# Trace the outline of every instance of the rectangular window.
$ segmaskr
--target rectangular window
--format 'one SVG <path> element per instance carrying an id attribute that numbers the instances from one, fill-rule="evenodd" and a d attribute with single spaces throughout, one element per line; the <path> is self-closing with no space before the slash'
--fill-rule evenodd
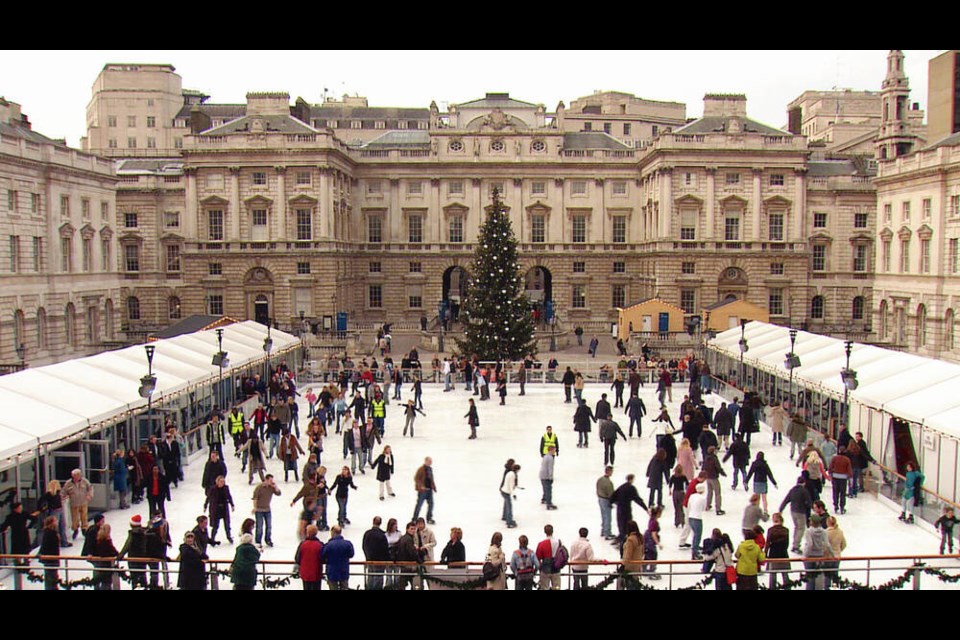
<path id="1" fill-rule="evenodd" d="M 627 195 L 627 181 L 613 181 L 612 191 L 613 195 Z"/>
<path id="2" fill-rule="evenodd" d="M 150 149 L 156 148 L 156 139 L 153 137 L 147 137 L 147 148 Z"/>
<path id="3" fill-rule="evenodd" d="M 740 217 L 739 213 L 733 214 L 728 213 L 725 218 L 725 241 L 738 241 L 740 238 Z"/>
<path id="4" fill-rule="evenodd" d="M 626 136 L 630 136 L 631 134 L 631 123 L 624 123 L 623 126 L 623 135 Z"/>
<path id="5" fill-rule="evenodd" d="M 690 275 L 695 274 L 695 270 L 696 262 L 682 262 L 681 267 L 681 273 L 686 275 Z"/>
<path id="6" fill-rule="evenodd" d="M 413 309 L 417 309 L 422 308 L 423 302 L 422 297 L 422 293 L 411 292 L 408 296 L 408 307 Z"/>
<path id="7" fill-rule="evenodd" d="M 408 218 L 408 243 L 423 243 L 423 217 L 419 214 L 411 214 Z"/>
<path id="8" fill-rule="evenodd" d="M 31 212 L 35 214 L 39 213 L 39 206 L 40 198 L 39 194 L 33 193 L 30 194 L 31 202 Z"/>
<path id="9" fill-rule="evenodd" d="M 155 128 L 156 126 L 156 118 L 153 116 L 147 116 L 146 119 L 146 124 L 147 128 Z"/>
<path id="10" fill-rule="evenodd" d="M 164 228 L 170 229 L 174 229 L 179 228 L 180 224 L 180 217 L 179 212 L 173 211 L 165 211 L 164 214 Z"/>
<path id="11" fill-rule="evenodd" d="M 422 273 L 422 263 L 418 261 L 414 261 L 409 263 L 409 273 Z"/>
<path id="12" fill-rule="evenodd" d="M 449 219 L 448 240 L 451 243 L 461 243 L 464 241 L 463 230 L 463 217 L 458 215 L 457 216 L 453 216 Z"/>
<path id="13" fill-rule="evenodd" d="M 105 272 L 110 272 L 114 270 L 114 266 L 112 262 L 111 241 L 105 238 L 101 240 L 101 260 L 102 258 L 101 270 Z"/>
<path id="14" fill-rule="evenodd" d="M 784 315 L 784 304 L 783 289 L 776 288 L 774 289 L 770 289 L 769 296 L 768 310 L 771 315 Z"/>
<path id="15" fill-rule="evenodd" d="M 38 273 L 41 269 L 42 259 L 42 237 L 32 237 L 33 255 L 33 271 Z"/>
<path id="16" fill-rule="evenodd" d="M 585 122 L 583 126 L 583 131 L 587 132 L 592 131 L 592 122 Z"/>
<path id="17" fill-rule="evenodd" d="M 452 181 L 448 183 L 448 195 L 458 195 L 462 196 L 464 193 L 464 185 L 463 181 Z"/>
<path id="18" fill-rule="evenodd" d="M 488 186 L 488 192 L 491 198 L 494 191 L 498 192 L 501 198 L 505 197 L 505 186 L 504 182 L 500 181 L 496 181 L 494 182 L 490 182 Z"/>
<path id="19" fill-rule="evenodd" d="M 652 128 L 652 136 L 655 137 L 657 136 L 659 132 L 659 128 L 657 125 L 653 125 Z"/>
<path id="20" fill-rule="evenodd" d="M 769 214 L 769 240 L 773 242 L 782 242 L 784 239 L 784 214 L 780 212 L 773 212 Z"/>
<path id="21" fill-rule="evenodd" d="M 382 182 L 378 180 L 372 180 L 367 182 L 367 194 L 382 194 Z"/>
<path id="22" fill-rule="evenodd" d="M 374 128 L 377 129 L 385 129 L 386 127 L 386 122 L 384 121 L 375 121 L 375 125 Z"/>
<path id="23" fill-rule="evenodd" d="M 695 240 L 698 220 L 698 209 L 691 207 L 685 207 L 681 208 L 680 219 L 681 217 L 680 240 Z"/>
<path id="24" fill-rule="evenodd" d="M 124 224 L 125 228 L 138 228 L 138 214 L 135 212 L 126 212 L 124 215 Z"/>
<path id="25" fill-rule="evenodd" d="M 127 147 L 133 149 L 137 148 L 137 146 L 136 137 L 128 137 L 127 143 Z"/>
<path id="26" fill-rule="evenodd" d="M 306 171 L 298 171 L 296 175 L 296 185 L 311 185 L 312 180 L 310 172 Z"/>
<path id="27" fill-rule="evenodd" d="M 531 183 L 531 195 L 545 195 L 545 187 L 546 183 L 542 181 L 535 181 Z"/>
<path id="28" fill-rule="evenodd" d="M 267 184 L 267 176 L 265 172 L 253 172 L 252 177 L 252 181 L 253 185 L 263 186 Z"/>
<path id="29" fill-rule="evenodd" d="M 125 271 L 133 273 L 139 272 L 140 268 L 140 254 L 139 245 L 135 244 L 126 244 L 124 247 L 124 259 Z"/>
<path id="30" fill-rule="evenodd" d="M 901 239 L 900 272 L 905 273 L 909 272 L 910 257 L 909 254 L 909 239 Z"/>
<path id="31" fill-rule="evenodd" d="M 604 123 L 603 127 L 605 133 L 610 134 L 612 131 L 612 123 L 606 122 L 608 123 Z"/>
<path id="32" fill-rule="evenodd" d="M 572 243 L 586 243 L 586 216 L 582 215 L 575 215 L 572 219 Z"/>
<path id="33" fill-rule="evenodd" d="M 411 181 L 407 183 L 407 195 L 422 195 L 423 191 L 423 183 L 420 181 Z"/>
<path id="34" fill-rule="evenodd" d="M 174 148 L 178 149 L 182 149 L 183 147 L 183 138 L 181 137 L 175 137 L 174 140 Z"/>
<path id="35" fill-rule="evenodd" d="M 740 182 L 740 173 L 725 173 L 725 185 L 738 185 Z"/>
<path id="36" fill-rule="evenodd" d="M 131 127 L 136 127 L 136 116 L 128 116 L 127 119 L 128 125 L 126 126 Z"/>
<path id="37" fill-rule="evenodd" d="M 362 127 L 362 121 L 360 120 L 351 120 L 351 128 L 356 129 L 361 129 Z"/>
<path id="38" fill-rule="evenodd" d="M 921 255 L 921 259 L 920 272 L 926 274 L 930 274 L 931 252 L 931 241 L 928 239 L 922 239 L 920 243 Z"/>
<path id="39" fill-rule="evenodd" d="M 885 272 L 891 272 L 891 241 L 886 240 L 882 242 L 881 249 L 881 260 L 884 273 Z"/>
<path id="40" fill-rule="evenodd" d="M 692 172 L 683 172 L 683 182 L 685 187 L 696 187 L 696 174 Z"/>
<path id="41" fill-rule="evenodd" d="M 70 200 L 69 196 L 63 195 L 60 198 L 60 212 L 62 217 L 70 217 Z M 12 205 L 10 207 L 12 210 Z"/>
<path id="42" fill-rule="evenodd" d="M 222 263 L 215 262 L 208 264 L 208 274 L 212 276 L 222 276 Z"/>
<path id="43" fill-rule="evenodd" d="M 587 195 L 587 182 L 584 180 L 576 180 L 571 182 L 571 195 Z"/>
<path id="44" fill-rule="evenodd" d="M 210 210 L 208 213 L 208 239 L 214 241 L 222 241 L 224 238 L 224 214 L 222 210 Z"/>
<path id="45" fill-rule="evenodd" d="M 109 202 L 100 202 L 100 211 L 101 221 L 107 221 L 109 218 L 109 210 L 110 212 Z"/>
<path id="46" fill-rule="evenodd" d="M 623 243 L 627 242 L 627 229 L 626 216 L 614 216 L 612 220 L 612 239 L 613 243 Z"/>
<path id="47" fill-rule="evenodd" d="M 906 222 L 910 222 L 911 212 L 911 201 L 906 201 L 902 203 L 902 221 Z"/>
<path id="48" fill-rule="evenodd" d="M 770 174 L 770 186 L 784 186 L 785 182 L 785 178 L 784 174 Z"/>
<path id="49" fill-rule="evenodd" d="M 327 123 L 327 127 L 333 129 L 339 128 L 338 127 L 338 121 L 336 120 L 328 120 Z"/>
<path id="50" fill-rule="evenodd" d="M 815 220 L 813 224 L 814 228 L 825 228 L 827 225 L 827 213 L 814 213 L 813 219 Z"/>
<path id="51" fill-rule="evenodd" d="M 371 308 L 382 308 L 382 285 L 378 284 L 373 284 L 368 286 L 368 306 Z"/>
<path id="52" fill-rule="evenodd" d="M 826 270 L 826 245 L 814 245 L 812 248 L 812 270 L 817 272 Z"/>
<path id="53" fill-rule="evenodd" d="M 81 201 L 82 218 L 85 220 L 89 220 L 91 215 L 90 199 L 86 198 L 82 198 Z"/>
<path id="54" fill-rule="evenodd" d="M 613 273 L 626 273 L 625 265 L 625 261 L 615 261 L 613 264 Z"/>
<path id="55" fill-rule="evenodd" d="M 118 148 L 118 143 L 116 138 L 111 138 L 109 139 L 108 140 L 108 148 L 114 149 Z"/>
<path id="56" fill-rule="evenodd" d="M 573 273 L 585 273 L 585 262 L 581 261 L 574 261 L 572 264 L 572 269 Z"/>
<path id="57" fill-rule="evenodd" d="M 854 218 L 854 228 L 862 229 L 867 228 L 868 224 L 868 213 L 855 213 Z"/>
<path id="58" fill-rule="evenodd" d="M 929 198 L 927 198 L 922 200 L 922 212 L 923 220 L 930 220 L 932 215 L 932 200 Z"/>
<path id="59" fill-rule="evenodd" d="M 378 215 L 372 215 L 368 217 L 368 242 L 373 243 L 379 243 L 383 242 L 382 233 L 382 226 L 383 218 Z"/>
<path id="60" fill-rule="evenodd" d="M 61 237 L 61 271 L 65 273 L 72 272 L 72 238 L 68 237 Z"/>
<path id="61" fill-rule="evenodd" d="M 892 223 L 892 204 L 888 203 L 884 205 L 884 221 L 887 225 Z"/>
<path id="62" fill-rule="evenodd" d="M 784 275 L 784 263 L 770 263 L 770 271 L 771 275 Z"/>
<path id="63" fill-rule="evenodd" d="M 582 309 L 586 308 L 586 286 L 582 284 L 574 284 L 572 290 L 572 308 L 577 309 Z"/>
<path id="64" fill-rule="evenodd" d="M 546 216 L 541 214 L 535 214 L 531 216 L 531 242 L 536 243 L 541 243 L 545 242 Z"/>
<path id="65" fill-rule="evenodd" d="M 867 250 L 869 248 L 865 245 L 855 245 L 853 248 L 853 271 L 858 272 L 863 272 L 867 270 Z"/>
<path id="66" fill-rule="evenodd" d="M 612 308 L 624 308 L 626 305 L 626 286 L 621 284 L 612 286 Z"/>
<path id="67" fill-rule="evenodd" d="M 181 258 L 180 245 L 174 244 L 166 245 L 166 271 L 170 273 L 179 273 L 181 270 Z"/>
<path id="68" fill-rule="evenodd" d="M 369 261 L 368 271 L 371 273 L 381 273 L 381 262 L 377 261 Z"/>
<path id="69" fill-rule="evenodd" d="M 117 125 L 117 117 L 114 115 L 109 115 L 107 118 L 108 123 L 108 127 L 116 127 Z"/>
<path id="70" fill-rule="evenodd" d="M 949 242 L 948 250 L 949 262 L 948 268 L 951 273 L 956 273 L 960 272 L 960 241 L 956 238 L 951 238 Z"/>
<path id="71" fill-rule="evenodd" d="M 960 216 L 960 195 L 951 195 L 949 199 L 950 204 L 949 208 L 951 217 L 956 217 Z"/>
<path id="72" fill-rule="evenodd" d="M 16 273 L 19 271 L 20 257 L 19 240 L 19 236 L 9 236 L 10 273 Z"/>
<path id="73" fill-rule="evenodd" d="M 296 236 L 298 241 L 312 240 L 312 209 L 296 209 Z"/>
<path id="74" fill-rule="evenodd" d="M 696 289 L 683 288 L 680 293 L 680 306 L 683 310 L 685 314 L 690 314 L 695 313 L 696 305 Z"/>
<path id="75" fill-rule="evenodd" d="M 268 222 L 266 209 L 253 209 L 252 212 L 252 225 L 255 227 L 266 227 Z"/>
<path id="76" fill-rule="evenodd" d="M 221 294 L 207 294 L 207 309 L 208 315 L 220 316 L 224 314 L 223 295 Z"/>
<path id="77" fill-rule="evenodd" d="M 92 238 L 84 238 L 81 240 L 82 250 L 82 271 L 88 273 L 92 271 L 92 253 L 93 251 L 92 246 L 93 242 Z"/>
<path id="78" fill-rule="evenodd" d="M 309 275 L 311 272 L 311 264 L 308 262 L 297 262 L 297 275 Z"/>

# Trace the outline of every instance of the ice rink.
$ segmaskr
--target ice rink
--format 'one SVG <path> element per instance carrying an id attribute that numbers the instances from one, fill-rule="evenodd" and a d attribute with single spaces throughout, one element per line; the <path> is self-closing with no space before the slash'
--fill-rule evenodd
<path id="1" fill-rule="evenodd" d="M 424 416 L 417 416 L 415 437 L 402 437 L 403 415 L 395 400 L 387 408 L 385 444 L 392 445 L 397 466 L 392 485 L 397 495 L 380 502 L 374 470 L 355 474 L 358 488 L 350 497 L 345 537 L 355 544 L 357 560 L 362 560 L 361 538 L 375 516 L 398 519 L 401 528 L 411 518 L 416 500 L 413 475 L 426 456 L 432 457 L 437 487 L 435 510 L 436 559 L 448 539 L 451 526 L 463 528 L 467 560 L 482 562 L 494 531 L 504 533 L 504 552 L 511 554 L 521 533 L 529 536 L 533 548 L 543 537 L 543 525 L 553 524 L 558 537 L 570 546 L 580 527 L 588 527 L 596 558 L 616 561 L 619 551 L 600 537 L 600 518 L 594 485 L 603 472 L 603 449 L 594 424 L 589 448 L 579 449 L 572 422 L 575 404 L 564 404 L 561 384 L 528 385 L 525 397 L 518 396 L 518 387 L 511 384 L 505 406 L 499 406 L 497 396 L 477 404 L 480 418 L 479 439 L 470 440 L 465 417 L 469 396 L 461 384 L 452 392 L 442 392 L 442 385 L 424 385 Z M 890 503 L 870 495 L 848 501 L 847 514 L 837 517 L 849 543 L 844 556 L 918 554 L 937 553 L 940 539 L 927 524 L 907 525 L 897 521 L 898 510 Z M 273 548 L 264 548 L 263 560 L 292 560 L 297 544 L 296 527 L 301 505 L 289 506 L 300 485 L 292 476 L 285 482 L 279 460 L 266 461 L 283 494 L 273 500 Z M 185 470 L 185 481 L 172 490 L 173 500 L 167 506 L 175 557 L 184 532 L 192 528 L 205 500 L 200 485 L 204 458 L 195 458 Z M 645 471 L 655 448 L 650 415 L 643 419 L 643 437 L 619 442 L 613 480 L 618 487 L 628 473 L 635 473 L 641 498 L 647 499 Z M 753 438 L 751 457 L 763 450 L 780 487 L 770 486 L 770 513 L 775 511 L 800 472 L 788 458 L 789 446 L 773 447 L 767 426 Z M 704 536 L 717 526 L 739 543 L 741 517 L 749 495 L 743 488 L 733 492 L 730 477 L 721 478 L 724 515 L 705 514 Z M 560 440 L 553 493 L 557 511 L 547 511 L 541 501 L 539 440 L 547 425 L 552 425 Z M 229 443 L 225 447 L 229 472 L 227 479 L 237 506 L 231 518 L 235 537 L 241 521 L 252 513 L 251 490 Z M 514 509 L 517 529 L 507 529 L 501 519 L 502 500 L 499 491 L 505 460 L 513 457 L 522 466 Z M 665 495 L 666 508 L 661 519 L 663 547 L 659 559 L 690 559 L 689 550 L 678 549 L 679 529 L 674 528 L 671 499 Z M 123 545 L 130 517 L 137 512 L 147 519 L 146 501 L 131 508 L 107 513 L 117 548 Z M 322 459 L 329 484 L 344 464 L 341 439 L 330 432 Z M 210 557 L 228 563 L 234 552 L 221 531 L 219 538 L 224 544 L 210 550 Z M 614 395 L 606 385 L 588 384 L 583 395 L 592 408 L 603 392 Z M 676 425 L 685 385 L 677 385 L 669 409 Z M 649 384 L 640 392 L 649 412 L 656 412 L 655 389 Z M 931 576 L 922 577 L 923 589 L 953 588 Z M 904 572 L 872 572 L 869 583 L 881 583 Z M 669 582 L 675 587 L 693 585 L 701 576 L 681 576 Z M 336 499 L 330 496 L 327 512 L 329 523 L 336 523 Z M 626 433 L 629 421 L 619 407 L 613 416 Z M 633 513 L 643 531 L 648 517 L 636 506 Z M 947 560 L 948 572 L 960 574 L 960 562 Z M 866 573 L 849 573 L 845 577 L 866 583 Z M 707 395 L 707 405 L 719 407 L 720 397 Z M 822 495 L 832 514 L 829 485 Z M 351 577 L 351 587 L 361 586 L 361 577 Z M 403 401 L 413 396 L 405 385 Z M 307 406 L 302 402 L 300 416 L 307 416 Z M 669 581 L 650 583 L 664 589 Z M 79 552 L 79 543 L 64 552 Z M 70 580 L 83 574 L 71 570 Z M 724 470 L 732 476 L 729 459 Z M 221 588 L 229 588 L 229 581 L 221 581 Z M 299 580 L 288 588 L 300 588 Z"/>

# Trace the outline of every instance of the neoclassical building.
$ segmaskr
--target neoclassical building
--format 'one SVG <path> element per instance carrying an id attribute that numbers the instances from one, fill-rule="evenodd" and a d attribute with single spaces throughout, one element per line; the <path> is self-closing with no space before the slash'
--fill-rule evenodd
<path id="1" fill-rule="evenodd" d="M 125 339 L 119 329 L 120 307 L 124 302 L 117 265 L 116 182 L 112 161 L 74 150 L 33 130 L 18 103 L 0 99 L 0 276 L 0 364 L 45 364 L 101 351 Z"/>

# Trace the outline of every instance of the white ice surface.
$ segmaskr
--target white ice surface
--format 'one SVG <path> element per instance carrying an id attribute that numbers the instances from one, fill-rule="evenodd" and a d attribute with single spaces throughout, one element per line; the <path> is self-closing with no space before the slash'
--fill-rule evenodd
<path id="1" fill-rule="evenodd" d="M 362 561 L 361 538 L 374 516 L 399 519 L 401 529 L 411 517 L 416 499 L 412 476 L 426 455 L 432 457 L 437 487 L 435 511 L 436 558 L 446 543 L 451 526 L 462 527 L 468 561 L 483 561 L 493 531 L 504 533 L 504 551 L 512 554 L 520 534 L 528 535 L 532 547 L 543 538 L 543 525 L 552 523 L 558 535 L 569 547 L 581 526 L 588 528 L 597 559 L 617 560 L 617 550 L 599 537 L 600 520 L 594 485 L 603 470 L 603 450 L 594 424 L 588 449 L 578 449 L 572 425 L 573 404 L 564 404 L 562 385 L 528 385 L 524 398 L 512 384 L 503 408 L 496 397 L 477 403 L 480 419 L 479 438 L 470 442 L 465 417 L 468 395 L 461 384 L 454 392 L 443 393 L 441 385 L 424 385 L 425 417 L 417 415 L 415 438 L 401 437 L 404 416 L 395 401 L 388 405 L 385 443 L 393 447 L 396 464 L 393 486 L 397 496 L 380 502 L 374 471 L 354 477 L 359 490 L 351 493 L 345 536 L 355 544 L 357 559 Z M 849 543 L 845 556 L 936 554 L 940 539 L 928 525 L 902 525 L 891 502 L 864 495 L 848 502 L 848 513 L 838 519 Z M 280 461 L 267 461 L 283 494 L 273 501 L 273 548 L 265 548 L 262 559 L 292 560 L 297 543 L 296 526 L 301 504 L 292 509 L 288 503 L 300 487 L 296 481 L 284 482 Z M 186 480 L 173 490 L 167 512 L 176 548 L 184 532 L 193 527 L 204 500 L 200 484 L 203 462 L 199 457 L 186 468 Z M 619 486 L 627 473 L 635 473 L 641 497 L 647 499 L 645 468 L 655 449 L 649 417 L 644 418 L 644 437 L 618 443 L 614 482 Z M 788 458 L 789 446 L 772 447 L 767 427 L 753 437 L 752 455 L 763 450 L 780 487 L 770 486 L 770 513 L 774 512 L 799 474 Z M 547 511 L 541 503 L 539 440 L 549 423 L 558 434 L 560 451 L 555 470 L 554 501 L 559 510 Z M 718 526 L 738 542 L 742 514 L 749 493 L 730 490 L 730 478 L 722 478 L 724 516 L 705 515 L 704 534 Z M 507 530 L 500 519 L 502 506 L 499 489 L 504 461 L 512 456 L 522 467 L 514 512 L 519 528 Z M 227 443 L 228 483 L 238 506 L 231 516 L 234 532 L 250 513 L 252 489 Z M 689 559 L 689 552 L 677 548 L 679 530 L 673 527 L 672 501 L 665 495 L 666 509 L 661 519 L 663 546 L 659 559 Z M 124 542 L 130 516 L 137 512 L 147 519 L 146 501 L 130 509 L 107 513 L 118 549 Z M 322 463 L 328 468 L 329 483 L 344 463 L 339 436 L 327 438 Z M 604 391 L 613 396 L 607 385 L 587 385 L 584 396 L 592 407 Z M 230 562 L 234 548 L 226 543 L 209 551 L 212 558 Z M 640 393 L 649 411 L 657 406 L 654 389 L 648 384 Z M 674 402 L 668 406 L 675 423 L 684 387 L 674 387 Z M 882 583 L 903 571 L 872 572 L 870 584 Z M 954 588 L 924 575 L 920 583 L 923 589 Z M 684 576 L 673 579 L 673 587 L 693 584 L 701 576 Z M 336 522 L 336 500 L 330 496 L 327 513 L 330 524 Z M 946 560 L 941 563 L 951 573 L 960 573 L 960 561 Z M 629 421 L 618 407 L 613 414 L 626 433 Z M 646 525 L 646 515 L 635 506 L 634 514 L 643 529 Z M 867 574 L 850 572 L 845 576 L 864 583 Z M 707 404 L 719 407 L 720 397 L 709 394 Z M 831 511 L 829 484 L 822 495 Z M 355 575 L 350 584 L 358 587 L 363 580 Z M 669 582 L 663 579 L 654 585 L 663 589 Z M 85 574 L 71 570 L 70 580 Z M 406 384 L 402 399 L 412 397 Z M 301 416 L 307 416 L 306 405 L 301 404 Z M 732 475 L 729 460 L 724 469 Z M 301 588 L 298 580 L 289 588 Z M 27 584 L 32 590 L 42 585 Z"/>

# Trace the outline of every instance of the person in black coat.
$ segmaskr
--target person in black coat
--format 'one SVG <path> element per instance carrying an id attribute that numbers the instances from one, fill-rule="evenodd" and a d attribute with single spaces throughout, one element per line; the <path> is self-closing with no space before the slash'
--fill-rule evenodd
<path id="1" fill-rule="evenodd" d="M 373 520 L 373 526 L 365 532 L 362 541 L 362 548 L 367 562 L 390 562 L 390 555 L 389 545 L 385 532 L 381 529 L 382 519 L 377 515 Z M 367 574 L 365 589 L 370 590 L 379 590 L 383 588 L 386 565 L 369 564 L 364 566 Z"/>
<path id="2" fill-rule="evenodd" d="M 613 383 L 612 383 L 611 387 L 615 392 L 615 399 L 614 408 L 624 406 L 623 393 L 624 393 L 625 383 L 622 375 L 618 372 Z"/>
<path id="3" fill-rule="evenodd" d="M 48 516 L 44 523 L 38 556 L 60 556 L 60 537 L 58 531 L 58 522 L 55 516 Z M 53 558 L 43 559 L 40 561 L 44 566 L 44 590 L 58 590 L 59 574 L 58 575 L 59 563 L 59 559 Z"/>
<path id="4" fill-rule="evenodd" d="M 380 493 L 379 497 L 381 501 L 384 500 L 384 488 L 386 485 L 387 493 L 392 497 L 396 497 L 389 483 L 395 468 L 395 464 L 391 446 L 388 445 L 384 447 L 383 451 L 372 464 L 372 468 L 376 469 L 376 475 L 377 479 L 380 484 Z"/>
<path id="5" fill-rule="evenodd" d="M 210 538 L 212 544 L 214 544 L 221 520 L 225 522 L 226 535 L 229 542 L 234 543 L 230 526 L 230 511 L 235 508 L 232 496 L 223 476 L 218 476 L 214 485 L 208 489 L 204 509 L 209 509 L 210 518 L 213 523 L 212 532 Z"/>
<path id="6" fill-rule="evenodd" d="M 572 403 L 571 396 L 572 387 L 575 382 L 575 376 L 570 367 L 568 366 L 562 377 L 561 381 L 564 386 L 565 399 L 565 403 Z"/>
<path id="7" fill-rule="evenodd" d="M 629 437 L 633 437 L 633 427 L 635 423 L 637 427 L 637 437 L 642 437 L 642 418 L 647 412 L 645 405 L 638 395 L 634 393 L 627 402 L 625 408 L 625 414 L 629 416 L 630 422 L 628 430 Z"/>
<path id="8" fill-rule="evenodd" d="M 741 406 L 739 413 L 739 427 L 738 432 L 743 438 L 748 446 L 751 442 L 751 434 L 759 431 L 759 426 L 757 420 L 757 414 L 758 400 L 753 392 L 748 392 L 745 396 L 743 406 Z"/>
<path id="9" fill-rule="evenodd" d="M 708 450 L 711 446 L 719 448 L 719 443 L 716 434 L 707 425 L 701 432 L 698 443 L 701 451 L 701 457 L 705 458 Z"/>
<path id="10" fill-rule="evenodd" d="M 206 570 L 204 560 L 208 559 L 207 555 L 201 551 L 196 541 L 195 533 L 191 531 L 185 534 L 184 543 L 180 545 L 177 559 L 179 563 L 178 588 L 182 590 L 207 590 Z"/>
<path id="11" fill-rule="evenodd" d="M 696 420 L 693 411 L 689 411 L 683 414 L 683 421 L 681 427 L 682 434 L 694 447 L 698 445 L 702 430 L 700 421 Z"/>
<path id="12" fill-rule="evenodd" d="M 673 435 L 668 433 L 659 437 L 657 442 L 657 446 L 665 451 L 666 454 L 665 465 L 668 469 L 672 469 L 675 465 L 678 453 L 675 439 Z"/>
<path id="13" fill-rule="evenodd" d="M 740 433 L 734 435 L 734 440 L 724 457 L 722 462 L 726 462 L 731 456 L 733 460 L 733 481 L 732 488 L 736 489 L 738 485 L 738 477 L 743 477 L 744 490 L 748 490 L 747 479 L 747 466 L 749 463 L 751 455 L 749 445 L 743 439 Z"/>
<path id="14" fill-rule="evenodd" d="M 216 450 L 210 452 L 208 462 L 206 463 L 203 471 L 201 485 L 205 492 L 215 485 L 217 477 L 221 476 L 226 477 L 228 471 L 224 461 Z"/>
<path id="15" fill-rule="evenodd" d="M 208 546 L 217 546 L 221 543 L 215 541 L 211 541 L 208 526 L 209 520 L 206 515 L 201 515 L 196 518 L 197 525 L 191 531 L 194 535 L 194 541 L 201 554 L 206 555 Z"/>
<path id="16" fill-rule="evenodd" d="M 727 405 L 724 401 L 713 417 L 713 425 L 716 430 L 718 436 L 723 442 L 725 448 L 729 448 L 729 436 L 732 434 L 734 425 L 734 417 L 727 407 Z"/>
<path id="17" fill-rule="evenodd" d="M 441 554 L 440 561 L 442 564 L 459 563 L 466 562 L 466 557 L 465 548 L 462 542 L 462 531 L 458 526 L 451 529 L 450 539 L 444 548 Z"/>
<path id="18" fill-rule="evenodd" d="M 575 412 L 573 419 L 575 432 L 576 430 L 579 435 L 577 448 L 588 447 L 589 435 L 591 429 L 591 422 L 598 421 L 588 405 L 584 402 L 579 404 Z"/>
<path id="19" fill-rule="evenodd" d="M 618 531 L 617 544 L 621 544 L 626 540 L 627 523 L 633 519 L 632 514 L 632 503 L 635 503 L 648 512 L 648 507 L 640 497 L 634 483 L 635 476 L 632 474 L 626 475 L 626 482 L 616 489 L 611 497 L 611 502 L 617 506 L 617 517 Z"/>
<path id="20" fill-rule="evenodd" d="M 29 529 L 36 521 L 36 517 L 30 514 L 24 513 L 22 503 L 15 501 L 12 505 L 12 511 L 0 525 L 0 533 L 9 529 L 10 533 L 10 554 L 28 554 L 32 548 Z M 53 555 L 59 555 L 59 546 L 57 550 Z"/>
<path id="21" fill-rule="evenodd" d="M 658 448 L 648 465 L 646 473 L 647 479 L 647 486 L 649 489 L 648 504 L 663 507 L 663 483 L 665 479 L 669 481 L 670 471 L 670 466 L 666 465 L 667 454 L 662 448 Z M 654 499 L 656 495 L 656 503 Z"/>
<path id="22" fill-rule="evenodd" d="M 597 403 L 594 412 L 595 420 L 610 419 L 612 415 L 611 405 L 607 400 L 607 394 L 603 393 L 601 398 Z"/>

